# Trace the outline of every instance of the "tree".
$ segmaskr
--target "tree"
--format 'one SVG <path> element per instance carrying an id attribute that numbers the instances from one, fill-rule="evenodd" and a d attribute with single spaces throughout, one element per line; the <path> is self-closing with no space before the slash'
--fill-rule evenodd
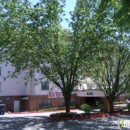
<path id="1" fill-rule="evenodd" d="M 101 89 L 107 97 L 110 104 L 111 112 L 113 109 L 113 103 L 114 98 L 125 91 L 129 84 L 129 71 L 128 73 L 129 65 L 129 43 L 128 39 L 129 35 L 128 30 L 128 25 L 122 27 L 117 25 L 115 19 L 114 20 L 115 11 L 116 9 L 116 13 L 120 8 L 110 3 L 111 7 L 107 6 L 108 10 L 104 10 L 102 13 L 98 13 L 101 1 L 95 0 L 89 1 L 82 0 L 78 0 L 76 4 L 75 10 L 72 14 L 72 20 L 70 24 L 71 30 L 65 30 L 60 27 L 60 23 L 62 20 L 63 10 L 64 4 L 64 0 L 59 1 L 57 0 L 41 0 L 33 8 L 27 0 L 22 1 L 20 0 L 4 1 L 1 3 L 0 24 L 0 29 L 2 30 L 0 34 L 1 37 L 0 42 L 0 50 L 3 54 L 2 57 L 4 61 L 11 62 L 15 67 L 15 71 L 11 76 L 17 76 L 17 74 L 24 70 L 28 70 L 27 79 L 33 74 L 34 70 L 38 72 L 42 70 L 46 78 L 53 82 L 57 87 L 61 89 L 65 100 L 66 112 L 70 112 L 70 106 L 71 94 L 73 91 L 75 86 L 85 77 L 91 77 L 99 85 Z M 37 80 L 42 82 L 43 77 Z M 108 54 L 110 55 L 108 58 Z"/>
<path id="2" fill-rule="evenodd" d="M 110 105 L 110 111 L 114 111 L 113 103 L 114 99 L 128 89 L 130 84 L 130 71 L 129 73 L 130 65 L 129 67 L 130 59 L 130 52 L 129 47 L 130 49 L 129 34 L 129 28 L 128 24 L 121 26 L 117 24 L 117 20 L 115 20 L 115 16 L 120 9 L 120 6 L 116 6 L 114 5 L 116 4 L 111 1 L 106 1 L 105 6 L 106 4 L 105 9 L 103 9 L 101 7 L 103 1 L 94 0 L 90 2 L 88 2 L 84 0 L 78 0 L 76 6 L 75 11 L 72 15 L 73 21 L 72 25 L 74 30 L 73 31 L 75 35 L 75 37 L 79 37 L 82 44 L 82 45 L 89 44 L 91 49 L 92 59 L 89 63 L 91 63 L 89 65 L 91 70 L 89 74 L 89 76 L 87 72 L 88 64 L 84 66 L 85 71 L 84 76 L 87 77 L 91 77 L 93 80 L 97 85 L 104 93 L 108 100 Z M 99 9 L 102 9 L 101 13 Z M 86 70 L 85 66 L 87 66 Z"/>
<path id="3" fill-rule="evenodd" d="M 110 107 L 110 111 L 113 111 L 114 109 L 113 102 L 115 99 L 117 97 L 128 89 L 130 85 L 130 71 L 129 73 L 130 65 L 129 67 L 130 61 L 130 51 L 128 47 L 129 43 L 128 38 L 127 41 L 120 41 L 119 43 L 109 43 L 110 45 L 107 44 L 107 43 L 104 45 L 102 45 L 102 52 L 101 49 L 98 55 L 97 54 L 99 62 L 97 62 L 96 66 L 94 66 L 93 70 L 94 74 L 93 78 L 95 82 L 104 93 L 106 97 L 109 102 Z M 124 40 L 124 38 L 122 39 Z"/>
<path id="4" fill-rule="evenodd" d="M 98 14 L 103 14 L 101 13 L 107 10 L 107 9 L 112 7 L 113 9 L 113 6 L 118 9 L 115 10 L 115 13 L 113 17 L 115 22 L 117 23 L 115 24 L 119 24 L 118 25 L 123 27 L 124 25 L 127 26 L 125 25 L 129 26 L 130 24 L 129 25 L 130 21 L 129 19 L 130 15 L 130 8 L 129 4 L 130 6 L 130 1 L 128 0 L 117 0 L 119 1 L 115 0 L 101 0 L 100 4 L 99 5 L 98 12 L 97 10 Z"/>
<path id="5" fill-rule="evenodd" d="M 63 13 L 64 0 L 62 4 L 57 0 L 46 0 L 39 2 L 33 7 L 29 4 L 27 0 L 21 2 L 21 0 L 14 0 L 12 5 L 12 1 L 8 1 L 1 5 L 3 8 L 2 12 L 0 16 L 1 17 L 0 26 L 2 31 L 1 36 L 0 42 L 1 50 L 4 54 L 3 59 L 12 63 L 15 67 L 15 71 L 11 76 L 15 76 L 19 73 L 24 70 L 29 70 L 27 78 L 33 74 L 34 70 L 38 72 L 41 70 L 43 71 L 45 77 L 54 83 L 62 92 L 65 100 L 66 112 L 70 112 L 70 108 L 71 94 L 73 91 L 75 86 L 79 83 L 80 75 L 83 71 L 82 67 L 83 67 L 82 63 L 84 63 L 83 58 L 82 51 L 85 55 L 89 54 L 88 50 L 89 46 L 85 46 L 85 47 L 74 39 L 73 33 L 60 27 L 61 17 Z M 37 80 L 42 81 L 43 77 Z"/>
<path id="6" fill-rule="evenodd" d="M 117 3 L 120 5 L 118 6 L 114 6 L 116 5 L 111 4 L 110 9 L 107 5 L 107 10 L 108 8 L 109 12 L 105 11 L 100 14 L 101 18 L 105 19 L 100 21 L 99 27 L 100 33 L 98 34 L 102 35 L 100 41 L 99 51 L 97 55 L 97 63 L 93 70 L 94 70 L 95 74 L 94 79 L 97 84 L 104 93 L 107 98 L 109 102 L 110 107 L 110 111 L 114 111 L 113 100 L 128 89 L 130 84 L 130 75 L 129 71 L 130 67 L 129 65 L 130 61 L 130 53 L 129 46 L 130 48 L 129 36 L 129 32 L 130 26 L 129 28 L 129 23 L 125 22 L 126 18 L 126 14 L 124 17 L 122 12 L 120 15 L 123 15 L 117 19 L 116 19 L 121 9 L 121 4 Z"/>

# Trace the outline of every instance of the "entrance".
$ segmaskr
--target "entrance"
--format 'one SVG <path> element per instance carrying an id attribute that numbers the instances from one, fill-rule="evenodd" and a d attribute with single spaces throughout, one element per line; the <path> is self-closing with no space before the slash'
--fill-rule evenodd
<path id="1" fill-rule="evenodd" d="M 29 97 L 24 97 L 20 98 L 20 111 L 28 111 L 28 107 Z"/>
<path id="2" fill-rule="evenodd" d="M 98 104 L 103 104 L 103 98 L 101 97 L 85 97 L 85 103 L 88 104 L 93 107 L 100 105 Z"/>
<path id="3" fill-rule="evenodd" d="M 14 112 L 19 112 L 20 108 L 20 101 L 14 101 Z"/>

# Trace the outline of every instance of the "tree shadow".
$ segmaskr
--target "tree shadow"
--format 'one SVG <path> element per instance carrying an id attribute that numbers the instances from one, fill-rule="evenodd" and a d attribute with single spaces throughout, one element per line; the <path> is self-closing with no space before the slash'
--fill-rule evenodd
<path id="1" fill-rule="evenodd" d="M 31 117 L 1 117 L 0 120 L 0 130 L 119 130 L 118 124 L 122 119 L 126 120 L 130 120 L 130 116 L 124 116 L 114 117 L 100 118 L 94 119 L 78 120 L 60 121 L 53 121 L 49 120 L 45 117 L 41 116 L 35 116 Z"/>

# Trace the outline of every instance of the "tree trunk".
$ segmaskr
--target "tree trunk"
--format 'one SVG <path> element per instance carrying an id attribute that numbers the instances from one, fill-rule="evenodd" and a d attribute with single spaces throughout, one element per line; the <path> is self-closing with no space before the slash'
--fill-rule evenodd
<path id="1" fill-rule="evenodd" d="M 110 112 L 113 112 L 114 110 L 114 105 L 113 101 L 114 99 L 110 97 L 108 99 L 109 102 Z"/>
<path id="2" fill-rule="evenodd" d="M 65 92 L 64 95 L 65 105 L 66 109 L 66 113 L 69 113 L 70 112 L 70 108 L 71 96 L 71 92 L 67 91 L 69 92 Z"/>

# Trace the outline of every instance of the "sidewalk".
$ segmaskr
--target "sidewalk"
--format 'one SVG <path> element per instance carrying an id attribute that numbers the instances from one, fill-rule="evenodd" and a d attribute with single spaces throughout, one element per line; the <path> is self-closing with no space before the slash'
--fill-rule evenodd
<path id="1" fill-rule="evenodd" d="M 28 114 L 41 113 L 52 113 L 65 112 L 65 110 L 56 110 L 52 111 L 36 111 L 28 112 L 30 111 L 20 112 L 13 112 L 7 111 L 7 113 L 12 114 Z M 82 110 L 76 109 L 72 109 L 70 110 L 71 112 L 84 113 L 84 111 Z M 90 112 L 94 113 L 92 112 L 99 112 L 101 110 L 99 109 L 94 109 Z"/>
<path id="2" fill-rule="evenodd" d="M 31 112 L 27 111 L 23 112 L 13 112 L 7 111 L 8 114 L 31 114 L 42 113 L 46 113 L 50 114 L 54 113 L 65 112 L 65 110 L 56 110 L 54 111 L 37 111 Z M 84 111 L 77 109 L 72 109 L 70 110 L 71 112 L 84 113 Z"/>

